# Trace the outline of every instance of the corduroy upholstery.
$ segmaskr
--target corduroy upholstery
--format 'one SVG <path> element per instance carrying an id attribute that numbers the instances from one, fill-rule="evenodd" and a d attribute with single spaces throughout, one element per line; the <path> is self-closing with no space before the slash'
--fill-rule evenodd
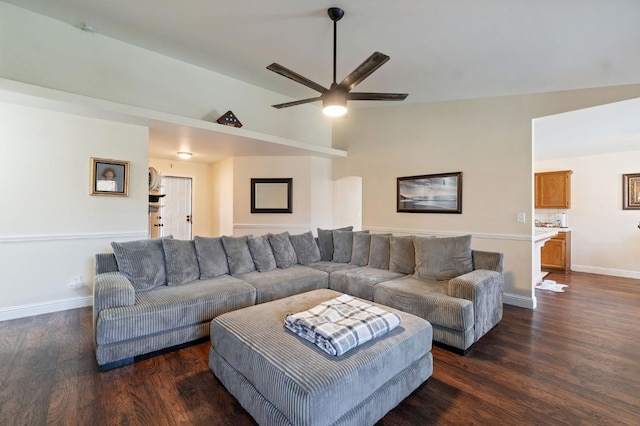
<path id="1" fill-rule="evenodd" d="M 432 323 L 434 341 L 464 352 L 502 319 L 503 254 L 471 250 L 472 270 L 449 280 L 435 281 L 418 277 L 410 271 L 412 265 L 424 265 L 423 259 L 405 260 L 402 256 L 431 255 L 423 249 L 428 246 L 435 250 L 439 246 L 432 241 L 422 244 L 420 250 L 412 250 L 413 237 L 396 237 L 372 233 L 369 255 L 359 239 L 360 233 L 353 233 L 353 253 L 357 253 L 360 259 L 374 260 L 367 267 L 331 261 L 321 261 L 305 265 L 310 256 L 300 256 L 297 264 L 285 269 L 255 270 L 254 259 L 244 269 L 253 271 L 229 276 L 229 259 L 221 238 L 195 238 L 195 248 L 200 271 L 199 279 L 173 286 L 163 285 L 142 291 L 136 289 L 119 268 L 113 253 L 96 254 L 96 275 L 94 285 L 94 327 L 97 361 L 102 366 L 134 361 L 133 357 L 198 339 L 207 334 L 210 320 L 222 313 L 259 303 L 263 303 L 312 290 L 331 288 L 368 300 L 385 304 L 419 316 Z M 451 249 L 449 241 L 442 239 L 444 250 L 437 254 L 440 260 L 435 265 L 448 263 L 444 251 Z M 304 239 L 304 253 L 309 252 L 312 234 L 299 236 Z M 242 242 L 242 249 L 250 253 L 244 238 L 227 238 L 231 243 Z M 230 246 L 231 256 L 238 257 L 238 247 Z M 468 243 L 459 246 L 469 251 Z M 179 242 L 175 245 L 187 246 L 187 242 Z"/>
<path id="2" fill-rule="evenodd" d="M 432 374 L 431 337 L 432 332 L 430 324 L 421 318 L 385 307 L 401 316 L 403 324 L 382 337 L 367 343 L 338 358 L 332 357 L 305 340 L 283 328 L 283 318 L 288 313 L 306 310 L 324 301 L 337 297 L 341 294 L 327 289 L 309 292 L 221 315 L 212 321 L 211 334 L 210 367 L 219 379 L 259 424 L 314 425 L 344 424 L 349 425 L 373 424 L 412 392 Z"/>

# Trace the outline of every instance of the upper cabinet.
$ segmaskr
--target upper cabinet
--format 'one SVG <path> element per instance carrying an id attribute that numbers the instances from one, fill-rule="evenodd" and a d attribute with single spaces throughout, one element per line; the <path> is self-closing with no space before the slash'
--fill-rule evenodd
<path id="1" fill-rule="evenodd" d="M 571 170 L 558 171 L 535 173 L 535 208 L 565 208 L 567 209 L 571 207 Z"/>

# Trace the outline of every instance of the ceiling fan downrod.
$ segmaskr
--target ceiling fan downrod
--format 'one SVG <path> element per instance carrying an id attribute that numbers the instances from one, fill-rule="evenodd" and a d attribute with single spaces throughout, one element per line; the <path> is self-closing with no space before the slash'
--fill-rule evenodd
<path id="1" fill-rule="evenodd" d="M 333 48 L 333 81 L 332 86 L 337 85 L 336 76 L 337 49 L 337 22 L 344 16 L 344 12 L 341 8 L 333 7 L 328 9 L 327 13 L 330 18 L 333 22 L 334 27 Z"/>

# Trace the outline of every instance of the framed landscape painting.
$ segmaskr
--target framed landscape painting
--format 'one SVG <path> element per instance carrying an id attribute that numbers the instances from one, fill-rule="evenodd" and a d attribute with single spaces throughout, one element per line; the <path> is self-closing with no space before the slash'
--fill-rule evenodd
<path id="1" fill-rule="evenodd" d="M 397 212 L 420 213 L 447 213 L 462 214 L 462 172 L 454 172 L 452 173 L 446 173 L 404 177 L 397 178 Z"/>

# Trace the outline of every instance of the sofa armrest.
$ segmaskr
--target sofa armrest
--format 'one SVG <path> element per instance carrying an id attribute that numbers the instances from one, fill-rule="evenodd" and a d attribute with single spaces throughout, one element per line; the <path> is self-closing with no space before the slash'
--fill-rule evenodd
<path id="1" fill-rule="evenodd" d="M 502 273 L 503 271 L 504 256 L 503 253 L 473 250 L 472 253 L 473 265 L 474 269 L 484 269 L 498 272 Z"/>
<path id="2" fill-rule="evenodd" d="M 135 291 L 133 286 L 123 273 L 119 272 L 102 273 L 95 276 L 93 298 L 93 317 L 94 331 L 97 321 L 98 315 L 102 310 L 117 307 L 130 306 L 135 304 Z"/>
<path id="3" fill-rule="evenodd" d="M 502 297 L 504 284 L 504 276 L 502 272 L 484 269 L 476 269 L 470 272 L 449 280 L 447 288 L 447 292 L 449 296 L 469 300 L 473 302 L 474 310 L 475 328 L 474 332 L 476 341 L 497 324 L 502 319 L 503 307 Z"/>

